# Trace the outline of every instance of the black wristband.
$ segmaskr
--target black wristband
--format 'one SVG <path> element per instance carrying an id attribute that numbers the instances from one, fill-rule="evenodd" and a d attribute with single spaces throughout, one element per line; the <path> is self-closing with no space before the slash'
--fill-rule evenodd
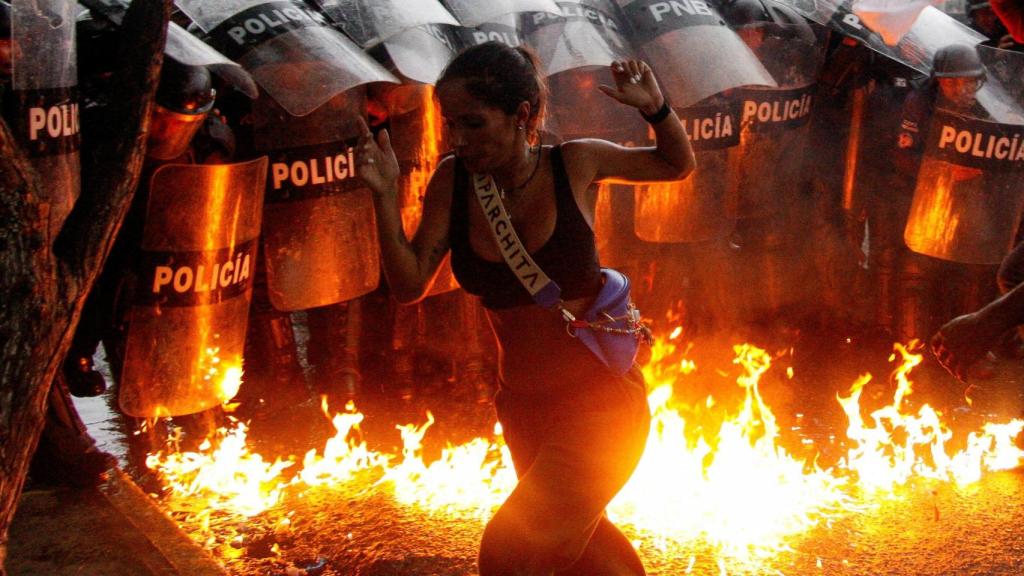
<path id="1" fill-rule="evenodd" d="M 650 124 L 657 124 L 664 120 L 672 111 L 667 99 L 663 99 L 663 105 L 654 113 L 649 115 L 644 113 L 643 111 L 638 110 L 641 116 Z"/>

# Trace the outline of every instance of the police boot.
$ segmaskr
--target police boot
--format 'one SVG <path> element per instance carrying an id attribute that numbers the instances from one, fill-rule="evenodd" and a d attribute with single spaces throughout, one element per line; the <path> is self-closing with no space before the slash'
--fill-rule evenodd
<path id="1" fill-rule="evenodd" d="M 391 382 L 385 386 L 386 392 L 390 392 L 401 400 L 406 401 L 410 401 L 414 398 L 416 386 L 415 383 L 415 355 L 411 349 L 405 348 L 395 351 Z"/>
<path id="2" fill-rule="evenodd" d="M 353 399 L 359 394 L 361 379 L 359 367 L 359 338 L 361 319 L 361 306 L 358 300 L 332 305 L 307 310 L 306 316 L 309 338 L 307 345 L 307 357 L 313 368 L 314 389 L 334 400 L 345 401 Z"/>
<path id="3" fill-rule="evenodd" d="M 265 287 L 257 283 L 254 287 L 250 316 L 245 345 L 245 379 L 235 400 L 241 402 L 243 411 L 273 412 L 301 404 L 310 399 L 298 358 L 291 320 L 287 313 L 274 310 L 266 298 Z"/>
<path id="4" fill-rule="evenodd" d="M 873 297 L 875 313 L 874 324 L 883 332 L 890 335 L 896 333 L 896 291 L 897 269 L 897 249 L 889 247 L 883 248 L 872 245 L 869 264 L 870 270 L 870 276 L 874 285 Z"/>
<path id="5" fill-rule="evenodd" d="M 907 342 L 914 338 L 925 342 L 932 332 L 931 326 L 933 322 L 932 307 L 934 294 L 930 294 L 928 279 L 933 266 L 927 257 L 906 251 L 902 256 L 897 284 L 897 306 L 896 313 L 898 330 L 896 334 L 899 341 Z"/>

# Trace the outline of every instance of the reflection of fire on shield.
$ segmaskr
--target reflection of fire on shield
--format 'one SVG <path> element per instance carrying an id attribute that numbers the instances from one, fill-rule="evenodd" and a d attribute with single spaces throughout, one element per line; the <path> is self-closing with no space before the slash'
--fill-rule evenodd
<path id="1" fill-rule="evenodd" d="M 396 82 L 395 77 L 362 51 L 357 45 L 326 23 L 322 15 L 299 0 L 236 0 L 229 2 L 218 0 L 179 0 L 176 5 L 206 32 L 206 40 L 219 51 L 245 68 L 268 95 L 293 116 L 302 116 L 308 114 L 339 94 L 356 86 L 375 81 Z"/>
<path id="2" fill-rule="evenodd" d="M 772 23 L 744 27 L 745 37 L 755 33 L 759 39 L 752 47 L 766 69 L 770 71 L 777 84 L 778 88 L 744 88 L 735 95 L 742 103 L 740 121 L 740 144 L 731 151 L 729 161 L 730 187 L 727 204 L 730 215 L 737 218 L 761 217 L 781 211 L 791 199 L 789 194 L 801 168 L 811 114 L 813 110 L 815 82 L 824 59 L 824 42 L 812 34 L 805 34 L 807 26 Z"/>
<path id="3" fill-rule="evenodd" d="M 139 261 L 135 301 L 130 312 L 128 334 L 118 402 L 125 413 L 137 417 L 179 416 L 206 410 L 233 398 L 241 382 L 243 352 L 262 209 L 262 200 L 267 161 L 261 158 L 248 162 L 224 165 L 164 165 L 153 174 Z"/>
<path id="4" fill-rule="evenodd" d="M 728 166 L 727 159 L 731 149 L 740 144 L 740 100 L 716 96 L 689 108 L 676 110 L 690 137 L 697 161 L 697 167 L 687 179 L 677 182 L 654 183 L 638 186 L 636 197 L 636 233 L 641 239 L 652 242 L 697 242 L 721 238 L 732 230 L 733 218 L 728 215 L 725 208 Z"/>
<path id="5" fill-rule="evenodd" d="M 1024 125 L 1007 125 L 956 114 L 947 110 L 938 110 L 933 118 L 904 236 L 909 248 L 917 252 L 945 260 L 977 264 L 995 264 L 1000 262 L 1012 245 L 1024 202 L 1024 188 L 1021 184 L 1024 170 Z"/>
<path id="6" fill-rule="evenodd" d="M 80 187 L 79 152 L 80 141 L 76 59 L 74 38 L 76 3 L 59 0 L 41 0 L 37 2 L 14 2 L 11 13 L 12 69 L 12 93 L 4 98 L 7 109 L 4 114 L 23 149 L 42 178 L 39 182 L 42 202 L 49 204 L 48 238 L 54 239 L 78 196 Z"/>
<path id="7" fill-rule="evenodd" d="M 630 39 L 657 74 L 663 90 L 674 106 L 684 108 L 732 88 L 749 85 L 775 86 L 775 82 L 756 57 L 709 3 L 698 0 L 686 2 L 669 2 L 646 0 L 615 0 L 622 8 L 631 29 Z"/>
<path id="8" fill-rule="evenodd" d="M 263 238 L 267 269 L 267 279 L 271 302 L 277 310 L 290 311 L 325 306 L 359 297 L 373 290 L 379 281 L 379 263 L 372 195 L 355 173 L 353 145 L 358 132 L 356 120 L 364 115 L 365 100 L 363 90 L 346 91 L 306 116 L 294 118 L 268 98 L 261 98 L 255 105 L 255 137 L 257 150 L 270 156 L 263 228 Z"/>
<path id="9" fill-rule="evenodd" d="M 390 90 L 386 96 L 388 111 L 391 142 L 401 169 L 400 192 L 400 206 L 403 229 L 407 237 L 412 238 L 418 228 L 422 217 L 423 201 L 429 181 L 442 153 L 446 148 L 443 138 L 441 111 L 435 98 L 432 85 L 403 85 Z M 435 295 L 458 288 L 447 257 L 442 264 L 428 295 Z"/>

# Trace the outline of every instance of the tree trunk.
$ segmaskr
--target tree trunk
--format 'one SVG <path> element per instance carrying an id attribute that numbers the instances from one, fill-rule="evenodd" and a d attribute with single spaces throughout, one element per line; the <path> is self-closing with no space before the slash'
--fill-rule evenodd
<path id="1" fill-rule="evenodd" d="M 38 175 L 4 123 L 0 122 L 0 343 L 0 576 L 5 573 L 7 535 L 43 423 L 49 385 L 69 346 L 84 300 L 98 275 L 132 199 L 141 171 L 149 112 L 158 82 L 171 0 L 133 2 L 123 22 L 120 45 L 115 57 L 114 102 L 104 113 L 103 130 L 82 133 L 82 192 L 52 247 L 45 222 L 47 206 L 39 200 Z"/>

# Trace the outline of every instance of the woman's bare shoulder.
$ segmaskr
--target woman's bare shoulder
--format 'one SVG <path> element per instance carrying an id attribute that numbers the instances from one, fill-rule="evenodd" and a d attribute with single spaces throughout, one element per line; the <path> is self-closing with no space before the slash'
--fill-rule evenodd
<path id="1" fill-rule="evenodd" d="M 594 138 L 582 138 L 563 142 L 560 146 L 567 170 L 573 171 L 580 170 L 588 173 L 593 172 L 595 168 L 602 160 L 606 153 L 614 148 L 615 144 L 605 140 Z"/>
<path id="2" fill-rule="evenodd" d="M 582 138 L 565 141 L 560 145 L 564 156 L 574 158 L 599 160 L 602 155 L 615 150 L 621 149 L 622 147 L 610 141 L 598 138 Z"/>

